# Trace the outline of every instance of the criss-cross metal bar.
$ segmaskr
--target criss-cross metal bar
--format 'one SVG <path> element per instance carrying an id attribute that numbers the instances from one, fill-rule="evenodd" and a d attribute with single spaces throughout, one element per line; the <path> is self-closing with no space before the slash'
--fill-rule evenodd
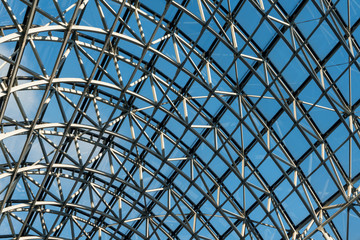
<path id="1" fill-rule="evenodd" d="M 129 1 L 121 0 L 37 1 L 23 0 L 13 1 L 1 0 L 0 8 L 0 238 L 13 239 L 349 239 L 355 238 L 359 219 L 360 141 L 358 108 L 360 100 L 358 79 L 360 75 L 358 32 L 360 6 L 354 1 L 307 0 L 291 1 L 244 0 L 237 1 L 185 0 Z"/>

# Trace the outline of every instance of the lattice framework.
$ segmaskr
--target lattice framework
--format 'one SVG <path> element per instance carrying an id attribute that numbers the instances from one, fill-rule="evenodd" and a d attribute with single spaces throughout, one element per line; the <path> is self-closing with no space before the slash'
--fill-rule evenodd
<path id="1" fill-rule="evenodd" d="M 27 0 L 11 1 L 1 0 L 0 11 L 0 91 L 0 195 L 0 238 L 19 239 L 303 239 L 352 239 L 359 224 L 360 139 L 358 109 L 360 96 L 356 88 L 360 87 L 358 31 L 360 6 L 354 1 L 305 0 L 301 1 L 251 0 L 247 1 L 173 0 L 144 1 L 100 0 L 61 1 Z"/>

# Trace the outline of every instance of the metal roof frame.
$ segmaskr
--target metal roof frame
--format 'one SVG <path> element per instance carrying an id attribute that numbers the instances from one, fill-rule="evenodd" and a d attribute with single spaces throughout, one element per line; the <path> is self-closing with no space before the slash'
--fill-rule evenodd
<path id="1" fill-rule="evenodd" d="M 360 23 L 360 17 L 350 15 L 354 3 L 348 0 L 346 4 L 347 20 L 343 15 L 340 0 L 301 0 L 289 12 L 285 1 L 261 0 L 238 1 L 182 0 L 160 0 L 155 4 L 137 0 L 86 0 L 70 1 L 67 5 L 57 0 L 49 2 L 53 10 L 43 8 L 40 0 L 1 1 L 1 7 L 10 23 L 0 19 L 0 46 L 12 46 L 10 57 L 1 51 L 0 82 L 0 179 L 7 183 L 0 190 L 0 229 L 9 226 L 0 238 L 23 239 L 165 239 L 224 239 L 229 238 L 252 239 L 268 239 L 268 234 L 283 239 L 308 239 L 321 236 L 325 239 L 352 239 L 352 218 L 360 218 L 359 184 L 360 170 L 356 166 L 355 152 L 360 149 L 359 118 L 356 112 L 360 102 L 355 96 L 353 71 L 360 71 L 359 58 L 360 47 L 355 33 Z M 321 53 L 310 43 L 324 23 L 336 43 Z M 307 76 L 296 88 L 285 73 L 296 60 Z M 321 17 L 309 20 L 318 24 L 306 33 L 297 19 L 308 7 Z M 312 180 L 321 171 L 335 189 L 326 199 Z M 251 32 L 239 20 L 247 7 L 255 11 L 259 20 Z M 346 67 L 335 72 L 328 65 L 340 51 L 347 57 Z M 281 43 L 291 54 L 281 68 L 273 55 Z M 43 59 L 48 55 L 38 46 L 53 46 L 57 46 L 51 69 Z M 256 38 L 266 24 L 274 33 L 264 47 Z M 322 111 L 322 121 L 326 121 L 328 111 L 336 119 L 326 129 L 320 124 L 316 111 Z M 34 91 L 38 100 L 35 110 L 27 105 L 24 93 L 32 97 Z M 320 92 L 312 103 L 301 96 L 310 89 Z M 184 18 L 201 29 L 198 33 L 183 27 Z M 310 157 L 320 162 L 309 173 L 306 169 Z M 277 128 L 283 117 L 289 126 L 283 135 Z M 300 137 L 306 150 L 294 150 L 292 145 Z M 95 13 L 101 27 L 85 22 Z M 300 220 L 296 218 L 297 206 L 307 213 Z M 264 101 L 271 101 L 273 114 L 264 109 Z M 270 165 L 280 174 L 272 181 Z M 228 61 L 224 63 L 217 55 L 219 50 Z M 289 210 L 288 200 L 298 205 Z M 26 64 L 31 51 L 34 62 Z M 346 222 L 335 220 L 343 213 Z M 71 65 L 76 65 L 78 72 L 71 72 Z M 338 145 L 333 143 L 333 138 L 342 139 Z M 9 145 L 19 144 L 17 152 Z M 20 14 L 16 7 L 20 7 L 26 11 Z M 285 184 L 289 188 L 285 194 L 282 189 Z M 255 151 L 261 160 L 253 156 Z M 253 90 L 254 81 L 258 90 Z"/>

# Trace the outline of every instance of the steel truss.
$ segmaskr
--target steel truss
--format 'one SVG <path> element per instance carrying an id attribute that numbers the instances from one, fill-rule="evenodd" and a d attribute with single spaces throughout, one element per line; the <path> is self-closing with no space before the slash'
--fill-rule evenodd
<path id="1" fill-rule="evenodd" d="M 173 0 L 144 1 L 102 0 L 54 1 L 26 0 L 1 0 L 0 11 L 0 105 L 0 196 L 0 238 L 17 239 L 240 239 L 353 239 L 359 220 L 360 141 L 358 108 L 360 97 L 357 91 L 360 67 L 358 60 L 360 48 L 357 37 L 360 20 L 354 9 L 358 7 L 356 1 L 305 0 L 301 1 L 251 0 L 247 1 Z"/>

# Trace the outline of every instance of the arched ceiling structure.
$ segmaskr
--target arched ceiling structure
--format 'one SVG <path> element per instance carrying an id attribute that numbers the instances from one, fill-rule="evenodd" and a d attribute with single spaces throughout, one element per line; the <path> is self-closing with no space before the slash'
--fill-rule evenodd
<path id="1" fill-rule="evenodd" d="M 360 99 L 359 44 L 360 4 L 354 0 L 247 0 L 158 0 L 154 1 L 120 0 L 51 0 L 0 0 L 0 238 L 15 239 L 355 239 L 360 221 L 359 193 L 360 165 L 359 108 Z"/>

